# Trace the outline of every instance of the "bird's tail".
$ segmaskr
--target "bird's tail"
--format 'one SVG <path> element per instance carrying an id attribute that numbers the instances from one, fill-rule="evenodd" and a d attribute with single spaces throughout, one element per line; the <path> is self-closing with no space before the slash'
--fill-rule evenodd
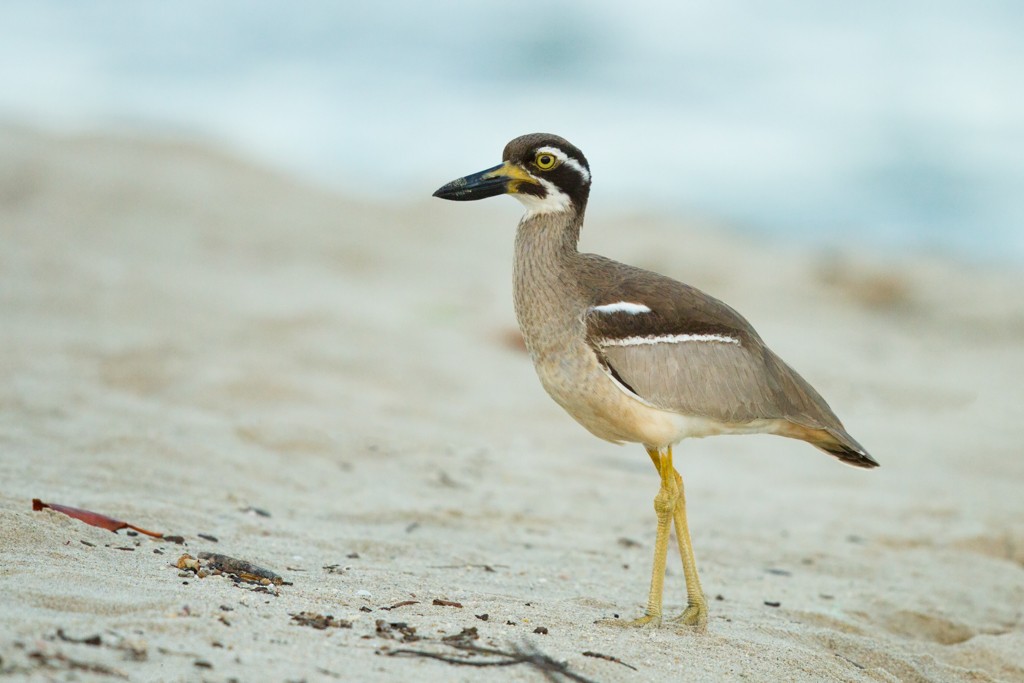
<path id="1" fill-rule="evenodd" d="M 827 453 L 852 466 L 863 468 L 871 468 L 878 467 L 879 463 L 851 436 L 841 427 L 813 427 L 790 420 L 780 420 L 774 433 L 791 438 L 799 439 L 807 442 Z"/>
<path id="2" fill-rule="evenodd" d="M 820 430 L 816 430 L 815 438 L 807 440 L 823 451 L 853 466 L 863 468 L 871 468 L 878 467 L 879 463 L 851 436 L 843 430 L 827 428 Z"/>
<path id="3" fill-rule="evenodd" d="M 780 387 L 780 404 L 787 407 L 782 413 L 786 416 L 780 423 L 777 434 L 806 441 L 850 465 L 863 468 L 873 468 L 880 465 L 853 437 L 846 432 L 838 418 L 824 400 L 811 385 L 773 353 L 765 349 L 766 359 L 774 370 L 775 378 Z"/>

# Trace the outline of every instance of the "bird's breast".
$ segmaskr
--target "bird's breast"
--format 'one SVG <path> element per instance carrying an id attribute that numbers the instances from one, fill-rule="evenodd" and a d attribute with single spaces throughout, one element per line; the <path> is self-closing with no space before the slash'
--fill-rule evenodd
<path id="1" fill-rule="evenodd" d="M 540 354 L 534 357 L 535 368 L 542 385 L 548 394 L 578 422 L 596 436 L 615 443 L 636 442 L 654 446 L 668 445 L 687 435 L 687 426 L 681 423 L 681 416 L 649 405 L 627 393 L 615 383 L 589 347 L 567 349 L 556 353 Z"/>

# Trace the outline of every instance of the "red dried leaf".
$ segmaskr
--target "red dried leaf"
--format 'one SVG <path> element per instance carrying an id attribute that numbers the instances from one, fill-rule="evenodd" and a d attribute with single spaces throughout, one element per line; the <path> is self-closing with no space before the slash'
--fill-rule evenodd
<path id="1" fill-rule="evenodd" d="M 37 498 L 32 501 L 34 511 L 39 511 L 48 508 L 84 522 L 90 525 L 102 528 L 116 533 L 120 529 L 128 528 L 155 538 L 163 538 L 163 533 L 150 531 L 120 520 L 115 519 L 105 515 L 82 509 L 63 505 L 46 503 Z"/>

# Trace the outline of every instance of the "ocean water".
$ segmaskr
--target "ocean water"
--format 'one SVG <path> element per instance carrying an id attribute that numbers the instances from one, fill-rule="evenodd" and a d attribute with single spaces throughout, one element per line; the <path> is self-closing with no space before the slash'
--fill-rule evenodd
<path id="1" fill-rule="evenodd" d="M 0 118 L 66 130 L 105 128 L 207 139 L 346 191 L 405 201 L 426 196 L 449 179 L 496 164 L 505 141 L 528 131 L 560 133 L 585 150 L 595 177 L 590 211 L 647 210 L 721 218 L 771 239 L 813 241 L 822 245 L 951 252 L 973 259 L 1024 264 L 1024 3 L 1008 0 L 823 3 L 809 0 L 661 2 L 585 0 L 314 2 L 269 4 L 244 2 L 108 3 L 8 0 L 0 4 Z"/>

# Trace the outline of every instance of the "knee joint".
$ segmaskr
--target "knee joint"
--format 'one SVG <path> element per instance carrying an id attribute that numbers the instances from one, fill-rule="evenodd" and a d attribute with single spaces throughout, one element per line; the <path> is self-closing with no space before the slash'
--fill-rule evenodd
<path id="1" fill-rule="evenodd" d="M 655 511 L 658 515 L 669 514 L 674 510 L 678 497 L 678 492 L 673 492 L 662 488 L 654 498 L 654 507 Z"/>

